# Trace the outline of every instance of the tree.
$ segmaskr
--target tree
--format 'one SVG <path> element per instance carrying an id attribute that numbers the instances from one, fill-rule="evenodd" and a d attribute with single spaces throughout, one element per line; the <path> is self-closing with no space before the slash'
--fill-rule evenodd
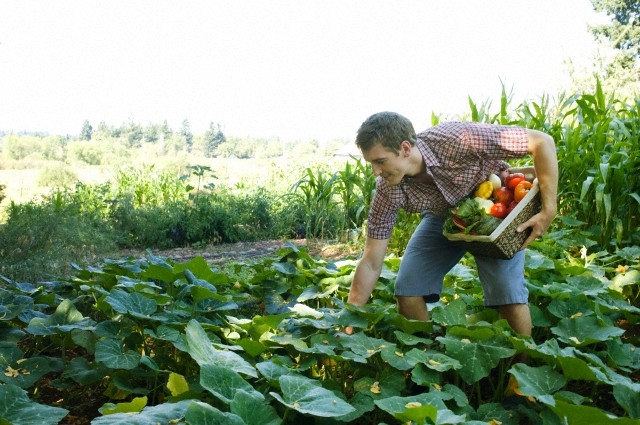
<path id="1" fill-rule="evenodd" d="M 158 141 L 159 135 L 160 130 L 158 125 L 150 123 L 149 123 L 145 129 L 144 130 L 144 140 L 149 143 L 155 143 Z"/>
<path id="2" fill-rule="evenodd" d="M 91 125 L 88 120 L 85 120 L 81 131 L 80 138 L 82 140 L 90 141 L 92 137 L 92 133 L 93 129 Z"/>
<path id="3" fill-rule="evenodd" d="M 593 69 L 584 70 L 569 69 L 574 84 L 579 91 L 595 91 L 595 80 L 599 79 L 606 92 L 614 92 L 621 98 L 634 98 L 640 91 L 640 2 L 636 0 L 591 0 L 594 10 L 606 13 L 611 19 L 611 23 L 592 26 L 588 28 L 600 45 L 592 61 Z"/>
<path id="4" fill-rule="evenodd" d="M 219 124 L 215 124 L 211 121 L 209 128 L 205 133 L 204 138 L 204 153 L 205 157 L 212 158 L 215 154 L 216 150 L 220 145 L 226 141 L 225 136 Z"/>
<path id="5" fill-rule="evenodd" d="M 127 136 L 127 142 L 129 148 L 137 148 L 141 146 L 141 142 L 144 136 L 144 134 L 142 126 L 134 122 L 131 118 L 128 125 L 125 129 Z"/>
<path id="6" fill-rule="evenodd" d="M 187 152 L 191 152 L 193 144 L 193 134 L 191 133 L 190 126 L 188 119 L 185 118 L 182 124 L 181 133 L 180 131 L 181 136 L 183 136 L 185 140 L 186 148 Z"/>
<path id="7" fill-rule="evenodd" d="M 604 24 L 590 27 L 590 31 L 598 38 L 603 38 L 609 41 L 612 47 L 622 52 L 632 65 L 635 64 L 635 59 L 640 59 L 640 2 L 637 0 L 592 0 L 592 4 L 597 12 L 605 12 L 608 16 L 612 17 L 612 22 L 608 24 Z"/>

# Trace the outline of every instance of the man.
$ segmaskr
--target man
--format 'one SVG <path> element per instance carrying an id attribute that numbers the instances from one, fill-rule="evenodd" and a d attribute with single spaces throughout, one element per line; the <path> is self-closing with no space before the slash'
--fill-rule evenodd
<path id="1" fill-rule="evenodd" d="M 502 174 L 508 167 L 505 159 L 523 157 L 531 153 L 539 185 L 542 204 L 541 211 L 519 226 L 517 231 L 532 230 L 519 252 L 512 259 L 504 260 L 476 255 L 478 274 L 484 290 L 485 305 L 497 307 L 500 314 L 518 334 L 530 336 L 532 327 L 524 271 L 524 248 L 548 229 L 556 213 L 558 167 L 554 141 L 548 134 L 518 127 L 456 122 L 441 124 L 416 135 L 411 122 L 400 114 L 389 112 L 380 112 L 369 117 L 358 130 L 356 142 L 366 161 L 370 163 L 377 178 L 376 191 L 368 217 L 367 234 L 363 257 L 358 264 L 347 302 L 360 306 L 366 304 L 379 277 L 399 208 L 411 213 L 420 212 L 424 216 L 407 245 L 397 276 L 395 288 L 399 312 L 409 319 L 426 321 L 430 319 L 426 303 L 438 301 L 445 275 L 465 254 L 465 249 L 442 236 L 444 220 L 449 209 L 461 200 L 469 196 L 480 183 L 486 180 L 490 173 Z"/>

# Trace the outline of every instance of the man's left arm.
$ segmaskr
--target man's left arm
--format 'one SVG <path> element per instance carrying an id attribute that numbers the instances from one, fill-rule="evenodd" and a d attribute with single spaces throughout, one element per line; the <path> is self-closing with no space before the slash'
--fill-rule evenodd
<path id="1" fill-rule="evenodd" d="M 558 164 L 555 143 L 552 137 L 545 133 L 535 130 L 528 130 L 528 151 L 532 155 L 535 170 L 538 181 L 542 206 L 541 211 L 519 226 L 517 231 L 521 232 L 528 228 L 531 228 L 531 234 L 525 241 L 520 249 L 523 249 L 527 246 L 534 240 L 546 232 L 554 218 L 557 212 L 558 170 Z"/>

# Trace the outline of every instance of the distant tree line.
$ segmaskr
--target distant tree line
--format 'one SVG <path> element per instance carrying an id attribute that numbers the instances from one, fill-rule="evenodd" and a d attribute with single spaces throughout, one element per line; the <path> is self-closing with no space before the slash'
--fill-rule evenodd
<path id="1" fill-rule="evenodd" d="M 219 123 L 211 122 L 203 134 L 193 134 L 188 119 L 184 119 L 179 130 L 172 129 L 166 121 L 144 125 L 131 120 L 118 126 L 110 125 L 103 121 L 94 126 L 89 120 L 85 120 L 77 136 L 67 135 L 51 135 L 39 132 L 0 132 L 0 151 L 5 159 L 14 160 L 49 160 L 69 162 L 80 161 L 90 165 L 102 165 L 119 162 L 123 159 L 131 156 L 133 151 L 143 148 L 151 151 L 155 156 L 165 156 L 182 153 L 211 158 L 217 157 L 230 158 L 272 158 L 288 155 L 298 157 L 308 155 L 330 155 L 348 143 L 348 140 L 338 139 L 322 144 L 316 140 L 284 140 L 278 137 L 264 138 L 250 138 L 228 137 Z"/>

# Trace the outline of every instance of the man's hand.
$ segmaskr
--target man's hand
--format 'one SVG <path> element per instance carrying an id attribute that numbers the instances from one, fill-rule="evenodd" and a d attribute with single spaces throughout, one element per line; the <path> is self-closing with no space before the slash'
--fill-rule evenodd
<path id="1" fill-rule="evenodd" d="M 529 228 L 531 229 L 531 232 L 527 239 L 524 242 L 520 249 L 522 250 L 526 248 L 529 244 L 539 237 L 543 235 L 547 230 L 551 224 L 554 217 L 553 216 L 549 217 L 542 212 L 534 215 L 528 220 L 520 225 L 516 230 L 518 232 L 522 232 Z"/>
<path id="2" fill-rule="evenodd" d="M 347 326 L 341 331 L 344 333 L 348 335 L 352 335 L 354 331 L 353 327 L 351 326 Z"/>

